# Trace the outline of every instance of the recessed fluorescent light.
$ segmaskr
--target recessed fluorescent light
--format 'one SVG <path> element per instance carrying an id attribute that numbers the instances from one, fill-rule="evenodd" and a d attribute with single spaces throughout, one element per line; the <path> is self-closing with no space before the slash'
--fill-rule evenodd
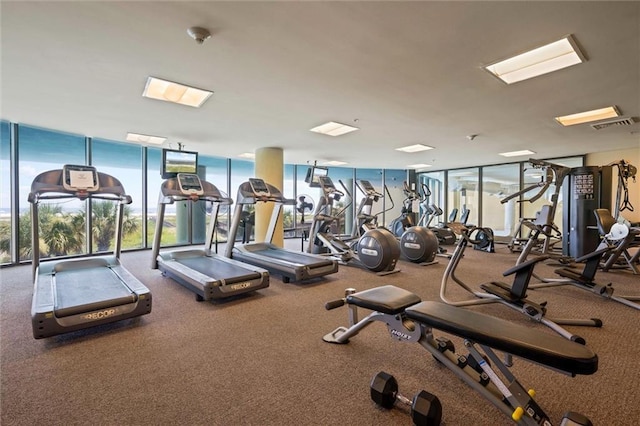
<path id="1" fill-rule="evenodd" d="M 310 129 L 310 131 L 327 135 L 333 136 L 337 136 L 345 134 L 360 129 L 355 127 L 335 122 L 329 122 L 322 125 Z"/>
<path id="2" fill-rule="evenodd" d="M 419 163 L 421 164 L 417 164 L 407 165 L 407 168 L 414 169 L 419 169 L 433 166 L 431 164 L 427 164 Z"/>
<path id="3" fill-rule="evenodd" d="M 168 81 L 153 77 L 148 77 L 143 94 L 144 97 L 181 104 L 195 107 L 199 107 L 211 96 L 213 92 L 192 87 Z"/>
<path id="4" fill-rule="evenodd" d="M 348 164 L 348 163 L 343 161 L 331 160 L 332 161 L 328 161 L 324 162 L 324 165 L 335 166 L 340 166 Z"/>
<path id="5" fill-rule="evenodd" d="M 513 157 L 518 156 L 531 155 L 535 154 L 535 152 L 528 150 L 519 150 L 521 151 L 516 151 L 501 153 L 498 154 L 505 157 Z"/>
<path id="6" fill-rule="evenodd" d="M 146 143 L 158 145 L 162 145 L 168 138 L 155 136 L 133 133 L 128 132 L 126 138 L 127 141 L 141 143 Z"/>
<path id="7" fill-rule="evenodd" d="M 558 117 L 554 117 L 556 121 L 564 126 L 568 126 L 617 117 L 620 115 L 620 114 L 616 106 L 612 106 L 604 108 L 588 111 L 574 114 Z"/>
<path id="8" fill-rule="evenodd" d="M 246 152 L 245 153 L 239 154 L 238 157 L 248 159 L 255 159 L 255 155 L 254 153 Z"/>
<path id="9" fill-rule="evenodd" d="M 571 35 L 562 39 L 499 62 L 493 63 L 483 68 L 506 83 L 510 84 L 531 78 L 584 62 L 584 57 L 577 47 L 577 46 Z"/>
<path id="10" fill-rule="evenodd" d="M 405 152 L 409 153 L 413 153 L 433 149 L 435 148 L 428 146 L 420 144 L 413 144 L 415 145 L 411 145 L 399 148 L 396 148 L 396 150 Z"/>

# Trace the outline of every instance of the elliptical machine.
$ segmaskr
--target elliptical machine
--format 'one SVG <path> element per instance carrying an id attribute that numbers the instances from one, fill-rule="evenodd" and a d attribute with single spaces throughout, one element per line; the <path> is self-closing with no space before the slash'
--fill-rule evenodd
<path id="1" fill-rule="evenodd" d="M 418 200 L 419 196 L 413 191 L 409 187 L 405 180 L 403 186 L 404 199 L 401 214 L 398 218 L 393 219 L 389 227 L 391 232 L 398 240 L 400 247 L 401 254 L 409 261 L 420 264 L 424 266 L 431 265 L 436 263 L 435 258 L 438 252 L 438 240 L 434 232 L 423 226 L 416 226 L 413 216 L 412 207 L 413 201 Z M 358 185 L 366 197 L 363 201 L 363 206 L 369 205 L 370 211 L 372 203 L 383 196 L 376 191 L 369 181 L 364 180 L 360 180 Z M 370 215 L 371 220 L 366 223 L 374 223 L 375 215 Z M 385 187 L 389 199 L 392 204 L 394 204 L 389 192 Z"/>
<path id="2" fill-rule="evenodd" d="M 319 186 L 322 190 L 322 194 L 316 208 L 310 230 L 309 244 L 306 252 L 317 254 L 325 254 L 334 258 L 341 264 L 354 264 L 375 272 L 379 275 L 385 275 L 400 271 L 394 268 L 400 255 L 400 247 L 391 232 L 383 228 L 378 228 L 367 230 L 358 238 L 350 241 L 339 238 L 331 232 L 331 225 L 339 219 L 332 214 L 333 203 L 338 201 L 346 194 L 337 189 L 329 176 L 315 176 L 307 182 L 312 186 Z"/>

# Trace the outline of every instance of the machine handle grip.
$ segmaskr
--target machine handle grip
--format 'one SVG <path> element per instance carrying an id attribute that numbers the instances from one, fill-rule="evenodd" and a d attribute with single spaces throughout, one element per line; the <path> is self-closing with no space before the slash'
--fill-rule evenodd
<path id="1" fill-rule="evenodd" d="M 345 299 L 343 298 L 344 299 L 340 299 L 328 302 L 325 304 L 325 308 L 326 310 L 330 310 L 343 306 L 345 303 Z"/>

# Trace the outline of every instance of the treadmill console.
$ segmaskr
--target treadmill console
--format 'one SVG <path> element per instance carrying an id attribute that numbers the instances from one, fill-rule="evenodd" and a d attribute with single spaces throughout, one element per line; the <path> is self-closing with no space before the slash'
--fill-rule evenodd
<path id="1" fill-rule="evenodd" d="M 200 196 L 204 194 L 203 186 L 198 175 L 189 173 L 178 173 L 177 177 L 178 183 L 180 190 L 184 195 L 191 196 L 195 195 Z"/>
<path id="2" fill-rule="evenodd" d="M 332 180 L 329 176 L 319 176 L 319 181 L 322 187 L 326 189 L 333 190 L 337 189 L 336 188 Z"/>
<path id="3" fill-rule="evenodd" d="M 63 165 L 63 185 L 64 189 L 73 192 L 96 192 L 99 188 L 99 184 L 98 173 L 95 167 L 82 165 Z"/>
<path id="4" fill-rule="evenodd" d="M 255 197 L 267 197 L 272 196 L 266 184 L 263 179 L 255 178 L 250 178 L 249 181 L 251 188 L 254 193 Z"/>
<path id="5" fill-rule="evenodd" d="M 360 184 L 363 190 L 368 194 L 375 194 L 376 192 L 375 188 L 372 185 L 369 180 L 360 180 Z"/>

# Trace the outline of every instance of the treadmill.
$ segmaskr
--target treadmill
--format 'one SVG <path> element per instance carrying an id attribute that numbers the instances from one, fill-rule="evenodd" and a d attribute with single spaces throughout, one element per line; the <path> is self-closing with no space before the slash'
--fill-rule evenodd
<path id="1" fill-rule="evenodd" d="M 338 271 L 338 264 L 336 260 L 317 255 L 283 249 L 271 243 L 279 216 L 284 204 L 296 205 L 296 201 L 292 199 L 286 199 L 277 188 L 257 178 L 251 178 L 246 182 L 242 183 L 238 189 L 235 208 L 226 248 L 225 256 L 268 269 L 270 273 L 282 276 L 283 282 L 300 281 L 324 276 Z M 236 246 L 235 242 L 242 214 L 245 206 L 256 204 L 258 202 L 271 202 L 275 204 L 264 242 L 249 243 Z"/>
<path id="2" fill-rule="evenodd" d="M 269 275 L 267 270 L 230 259 L 217 254 L 211 250 L 220 205 L 231 205 L 232 199 L 222 196 L 218 189 L 211 183 L 200 179 L 197 174 L 185 173 L 178 173 L 176 177 L 165 180 L 161 186 L 157 212 L 157 218 L 152 251 L 152 269 L 159 269 L 162 273 L 195 293 L 197 301 L 221 299 L 269 287 Z M 170 251 L 159 253 L 164 222 L 166 204 L 172 204 L 177 201 L 185 201 L 189 210 L 189 218 L 192 219 L 194 202 L 203 201 L 212 203 L 210 218 L 204 249 L 191 249 Z M 192 221 L 187 220 L 188 235 L 192 235 L 191 228 Z"/>
<path id="3" fill-rule="evenodd" d="M 120 264 L 124 205 L 132 202 L 131 197 L 126 195 L 121 182 L 112 176 L 97 171 L 95 167 L 80 165 L 66 165 L 61 169 L 43 172 L 34 179 L 28 199 L 31 204 L 33 271 L 34 287 L 31 312 L 33 337 L 39 339 L 126 319 L 150 313 L 152 304 L 151 292 Z M 43 200 L 68 199 L 72 198 L 110 200 L 118 203 L 116 218 L 115 246 L 113 254 L 77 259 L 50 260 L 40 264 L 38 204 Z"/>

